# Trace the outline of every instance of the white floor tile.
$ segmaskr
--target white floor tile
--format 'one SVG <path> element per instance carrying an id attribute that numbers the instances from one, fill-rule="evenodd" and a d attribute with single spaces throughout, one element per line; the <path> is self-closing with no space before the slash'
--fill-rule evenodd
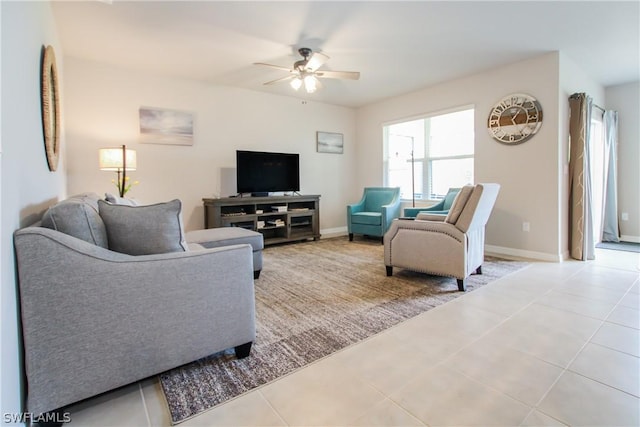
<path id="1" fill-rule="evenodd" d="M 530 355 L 557 366 L 564 368 L 573 360 L 602 323 L 602 321 L 538 304 L 533 304 L 506 321 L 497 328 L 489 333 L 486 338 L 500 344 Z"/>
<path id="2" fill-rule="evenodd" d="M 526 417 L 530 411 L 530 407 L 461 374 L 444 366 L 438 369 L 431 370 L 425 374 L 417 375 L 415 380 L 402 389 L 390 396 L 392 400 L 429 426 L 515 426 L 520 424 Z"/>
<path id="3" fill-rule="evenodd" d="M 598 319 L 603 320 L 609 315 L 615 306 L 615 302 L 604 302 L 573 294 L 568 294 L 554 290 L 539 298 L 536 302 L 543 305 Z"/>
<path id="4" fill-rule="evenodd" d="M 640 329 L 640 310 L 626 307 L 618 305 L 609 316 L 607 319 L 607 322 L 614 323 L 619 325 L 637 329 Z"/>
<path id="5" fill-rule="evenodd" d="M 622 391 L 632 394 L 637 397 L 640 397 L 640 358 L 605 347 L 595 344 L 589 343 L 581 352 L 570 366 L 569 370 Z"/>
<path id="6" fill-rule="evenodd" d="M 259 391 L 253 391 L 230 401 L 225 404 L 212 409 L 203 413 L 180 424 L 180 426 L 189 427 L 194 427 L 198 426 L 207 427 L 223 426 L 227 427 L 238 426 L 286 426 L 286 424 L 282 419 L 269 404 Z"/>
<path id="7" fill-rule="evenodd" d="M 625 295 L 626 290 L 614 289 L 590 284 L 586 284 L 575 281 L 568 281 L 555 288 L 555 291 L 569 294 L 605 303 L 617 304 Z"/>
<path id="8" fill-rule="evenodd" d="M 143 402 L 139 383 L 135 383 L 130 385 L 71 406 L 66 411 L 70 412 L 71 422 L 64 425 L 71 427 L 131 427 L 148 426 L 148 421 L 146 411 Z"/>
<path id="9" fill-rule="evenodd" d="M 561 427 L 566 425 L 555 419 L 551 417 L 536 410 L 534 410 L 527 417 L 520 426 L 533 427 Z"/>
<path id="10" fill-rule="evenodd" d="M 387 395 L 397 390 L 413 379 L 415 372 L 423 370 L 435 365 L 439 358 L 421 351 L 418 347 L 401 340 L 391 333 L 385 333 L 340 352 L 326 360 L 327 364 L 347 369 L 349 373 L 370 384 L 383 393 Z"/>
<path id="11" fill-rule="evenodd" d="M 620 305 L 625 307 L 632 308 L 637 310 L 640 309 L 640 295 L 636 293 L 632 293 L 630 292 L 620 301 Z"/>
<path id="12" fill-rule="evenodd" d="M 499 345 L 489 339 L 483 339 L 466 348 L 447 361 L 445 365 L 522 402 L 530 406 L 535 406 L 542 398 L 563 372 L 561 368 L 524 353 Z M 535 375 L 527 375 L 531 372 L 535 372 Z"/>
<path id="13" fill-rule="evenodd" d="M 608 386 L 571 372 L 565 372 L 556 384 L 538 407 L 538 410 L 568 425 L 577 426 L 637 426 L 640 422 L 640 401 L 635 397 Z"/>
<path id="14" fill-rule="evenodd" d="M 606 322 L 605 322 L 595 335 L 591 341 L 594 343 L 599 344 L 640 358 L 640 330 Z"/>
<path id="15" fill-rule="evenodd" d="M 364 427 L 369 426 L 373 427 L 384 426 L 392 427 L 405 426 L 424 426 L 424 424 L 392 401 L 387 399 L 376 406 L 372 408 L 369 412 L 358 419 L 350 425 Z"/>
<path id="16" fill-rule="evenodd" d="M 145 380 L 140 383 L 144 400 L 144 403 L 149 417 L 150 427 L 167 427 L 171 425 L 171 416 L 158 379 L 155 376 L 154 378 Z"/>
<path id="17" fill-rule="evenodd" d="M 328 426 L 349 424 L 360 418 L 385 399 L 384 395 L 372 386 L 353 375 L 345 368 L 329 362 L 325 359 L 266 386 L 260 389 L 261 393 L 287 424 L 302 426 Z"/>
<path id="18" fill-rule="evenodd" d="M 507 295 L 499 289 L 495 290 L 491 287 L 487 287 L 473 292 L 459 299 L 458 303 L 473 306 L 492 313 L 507 317 L 516 313 L 531 303 L 531 297 L 524 295 L 517 296 L 513 294 Z"/>

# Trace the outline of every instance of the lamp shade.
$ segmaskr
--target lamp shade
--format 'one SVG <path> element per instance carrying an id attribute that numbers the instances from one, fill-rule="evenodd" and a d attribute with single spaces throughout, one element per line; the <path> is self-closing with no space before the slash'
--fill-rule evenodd
<path id="1" fill-rule="evenodd" d="M 105 171 L 116 171 L 123 170 L 124 153 L 126 153 L 126 171 L 132 171 L 136 170 L 137 164 L 136 151 L 131 149 L 126 149 L 122 146 L 117 148 L 103 148 L 99 150 L 99 169 Z"/>

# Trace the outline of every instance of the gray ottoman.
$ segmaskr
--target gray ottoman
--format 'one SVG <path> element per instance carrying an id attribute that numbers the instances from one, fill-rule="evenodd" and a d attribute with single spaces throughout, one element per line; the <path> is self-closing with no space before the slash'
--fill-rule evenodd
<path id="1" fill-rule="evenodd" d="M 251 245 L 253 253 L 253 261 L 254 279 L 258 279 L 262 268 L 262 251 L 264 247 L 263 240 L 263 236 L 261 233 L 249 230 L 239 227 L 222 227 L 207 229 L 190 231 L 185 233 L 187 243 L 195 243 L 207 248 L 212 248 L 246 243 Z"/>

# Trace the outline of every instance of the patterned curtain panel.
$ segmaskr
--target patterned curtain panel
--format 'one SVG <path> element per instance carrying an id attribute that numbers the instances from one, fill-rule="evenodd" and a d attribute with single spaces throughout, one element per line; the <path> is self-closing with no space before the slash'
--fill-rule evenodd
<path id="1" fill-rule="evenodd" d="M 606 111 L 603 120 L 604 129 L 605 155 L 604 176 L 605 180 L 604 197 L 604 205 L 603 226 L 602 241 L 611 242 L 619 242 L 618 204 L 617 203 L 617 154 L 618 132 L 618 111 Z"/>
<path id="2" fill-rule="evenodd" d="M 593 234 L 593 220 L 591 200 L 591 188 L 589 151 L 588 146 L 590 138 L 590 130 L 592 107 L 592 99 L 584 93 L 575 93 L 569 97 L 570 111 L 570 122 L 569 126 L 570 142 L 569 165 L 569 233 L 570 255 L 573 259 L 581 260 L 594 259 L 595 245 Z"/>

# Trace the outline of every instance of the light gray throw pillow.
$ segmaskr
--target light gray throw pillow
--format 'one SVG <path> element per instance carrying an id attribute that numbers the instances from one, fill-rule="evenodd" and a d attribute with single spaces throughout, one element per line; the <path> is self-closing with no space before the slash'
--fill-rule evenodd
<path id="1" fill-rule="evenodd" d="M 56 230 L 104 248 L 108 247 L 105 225 L 99 215 L 97 202 L 100 197 L 94 193 L 83 193 L 68 198 L 50 207 L 44 214 L 40 223 L 44 227 Z"/>
<path id="2" fill-rule="evenodd" d="M 136 201 L 138 200 L 117 196 L 116 196 L 110 193 L 105 193 L 105 200 L 110 203 L 113 204 L 125 205 L 132 206 L 138 206 L 141 204 Z"/>
<path id="3" fill-rule="evenodd" d="M 180 200 L 176 199 L 168 202 L 141 206 L 132 206 L 112 204 L 102 200 L 98 200 L 99 212 L 100 216 L 105 224 L 106 228 L 109 249 L 114 251 L 131 255 L 143 255 L 185 251 L 189 250 L 184 237 L 184 231 L 181 212 L 182 205 Z"/>

